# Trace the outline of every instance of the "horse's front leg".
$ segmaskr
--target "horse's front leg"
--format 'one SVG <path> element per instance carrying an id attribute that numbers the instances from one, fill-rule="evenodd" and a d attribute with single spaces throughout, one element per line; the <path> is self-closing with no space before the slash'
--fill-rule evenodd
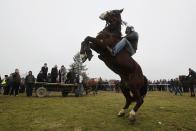
<path id="1" fill-rule="evenodd" d="M 103 40 L 99 39 L 89 36 L 87 36 L 84 41 L 86 42 L 84 43 L 90 43 L 99 45 L 103 43 Z"/>
<path id="2" fill-rule="evenodd" d="M 83 63 L 87 60 L 88 56 L 87 58 L 87 52 L 86 54 L 87 50 L 87 42 L 86 44 L 84 40 L 81 44 L 80 55 L 80 57 Z"/>
<path id="3" fill-rule="evenodd" d="M 97 48 L 101 46 L 102 43 L 103 45 L 103 40 L 98 39 L 93 37 L 87 36 L 81 44 L 81 48 L 80 52 L 82 61 L 85 62 L 88 57 L 89 62 L 93 56 L 92 53 L 91 49 L 92 49 L 98 53 L 99 53 L 99 48 Z"/>
<path id="4" fill-rule="evenodd" d="M 80 55 L 80 56 L 82 60 L 83 64 L 87 59 L 88 57 L 89 62 L 93 56 L 92 53 L 90 44 L 92 43 L 89 41 L 88 42 L 88 37 L 86 38 L 85 39 L 81 44 Z"/>
<path id="5" fill-rule="evenodd" d="M 82 43 L 81 47 L 82 51 L 80 51 L 80 55 L 81 53 L 84 59 L 83 61 L 86 61 L 87 57 L 89 61 L 90 61 L 93 56 L 91 49 L 92 49 L 98 53 L 99 53 L 99 51 L 97 47 L 101 44 L 102 44 L 103 41 L 93 37 L 87 36 Z"/>

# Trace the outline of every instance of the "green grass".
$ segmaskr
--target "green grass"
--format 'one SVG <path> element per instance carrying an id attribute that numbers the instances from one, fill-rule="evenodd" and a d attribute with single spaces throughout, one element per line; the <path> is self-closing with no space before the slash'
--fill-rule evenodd
<path id="1" fill-rule="evenodd" d="M 27 97 L 23 94 L 22 96 L 14 97 L 0 95 L 0 130 L 8 130 L 12 131 L 19 130 L 56 130 L 87 131 L 87 130 L 94 131 L 98 130 L 105 131 L 103 130 L 109 131 L 144 130 L 142 131 L 162 130 L 166 130 L 170 131 L 177 130 L 196 130 L 196 98 L 191 98 L 188 93 L 181 96 L 176 96 L 170 93 L 164 92 L 149 92 L 146 97 L 143 105 L 140 109 L 137 114 L 137 120 L 134 125 L 129 123 L 127 117 L 118 118 L 120 117 L 115 116 L 124 104 L 125 99 L 121 93 L 105 92 L 101 92 L 95 96 L 92 95 L 80 97 L 76 97 L 70 96 L 66 97 L 62 97 L 56 94 L 49 97 L 43 98 L 31 97 Z M 130 108 L 130 110 L 133 106 L 133 103 Z"/>

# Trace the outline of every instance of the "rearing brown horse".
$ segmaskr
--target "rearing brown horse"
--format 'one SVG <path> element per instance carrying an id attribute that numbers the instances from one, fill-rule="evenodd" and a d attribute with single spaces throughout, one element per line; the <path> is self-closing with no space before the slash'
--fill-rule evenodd
<path id="1" fill-rule="evenodd" d="M 147 92 L 147 80 L 145 76 L 143 75 L 142 70 L 138 63 L 132 58 L 127 50 L 123 50 L 116 55 L 117 56 L 112 56 L 106 48 L 106 46 L 114 47 L 117 42 L 121 40 L 121 26 L 122 22 L 121 17 L 122 10 L 116 10 L 108 11 L 104 13 L 102 13 L 100 17 L 101 19 L 106 21 L 106 27 L 98 34 L 96 38 L 90 37 L 91 36 L 86 37 L 84 41 L 82 42 L 81 47 L 80 53 L 84 63 L 88 57 L 90 61 L 93 55 L 92 54 L 91 48 L 92 49 L 98 53 L 99 53 L 99 59 L 100 59 L 114 72 L 120 76 L 121 80 L 121 89 L 126 99 L 126 103 L 125 105 L 118 114 L 118 116 L 123 116 L 128 112 L 128 108 L 131 103 L 131 102 L 136 101 L 136 104 L 129 114 L 129 120 L 131 121 L 135 121 L 135 115 L 139 108 L 143 103 L 143 99 Z M 130 92 L 132 92 L 133 96 L 130 95 Z"/>

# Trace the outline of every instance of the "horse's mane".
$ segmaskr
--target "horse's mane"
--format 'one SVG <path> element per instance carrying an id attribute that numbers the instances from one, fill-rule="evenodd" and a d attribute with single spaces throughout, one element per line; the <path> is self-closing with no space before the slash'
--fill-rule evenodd
<path id="1" fill-rule="evenodd" d="M 114 34 L 120 37 L 122 36 L 121 31 L 121 24 L 106 24 L 105 28 L 100 32 L 106 32 Z"/>
<path id="2" fill-rule="evenodd" d="M 95 37 L 98 39 L 106 40 L 104 41 L 105 45 L 111 46 L 115 46 L 113 45 L 118 42 L 121 38 L 122 34 L 121 33 L 121 27 L 120 25 L 117 29 L 116 26 L 117 25 L 107 24 L 103 30 L 99 32 L 97 36 Z"/>

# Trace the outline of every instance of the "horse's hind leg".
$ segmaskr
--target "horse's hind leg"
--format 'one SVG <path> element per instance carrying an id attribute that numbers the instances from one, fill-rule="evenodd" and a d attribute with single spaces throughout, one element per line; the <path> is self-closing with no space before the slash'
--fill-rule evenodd
<path id="1" fill-rule="evenodd" d="M 132 90 L 131 90 L 134 96 L 136 103 L 136 104 L 132 110 L 130 111 L 129 115 L 129 119 L 131 122 L 135 121 L 135 117 L 136 113 L 140 107 L 143 103 L 143 97 L 141 95 L 139 90 L 136 90 L 139 88 L 132 88 Z"/>
<path id="2" fill-rule="evenodd" d="M 119 86 L 121 87 L 121 90 L 123 94 L 125 97 L 126 101 L 125 105 L 120 111 L 118 114 L 119 117 L 124 116 L 128 111 L 128 109 L 130 105 L 133 100 L 133 99 L 130 94 L 130 89 L 129 89 L 124 85 Z"/>

